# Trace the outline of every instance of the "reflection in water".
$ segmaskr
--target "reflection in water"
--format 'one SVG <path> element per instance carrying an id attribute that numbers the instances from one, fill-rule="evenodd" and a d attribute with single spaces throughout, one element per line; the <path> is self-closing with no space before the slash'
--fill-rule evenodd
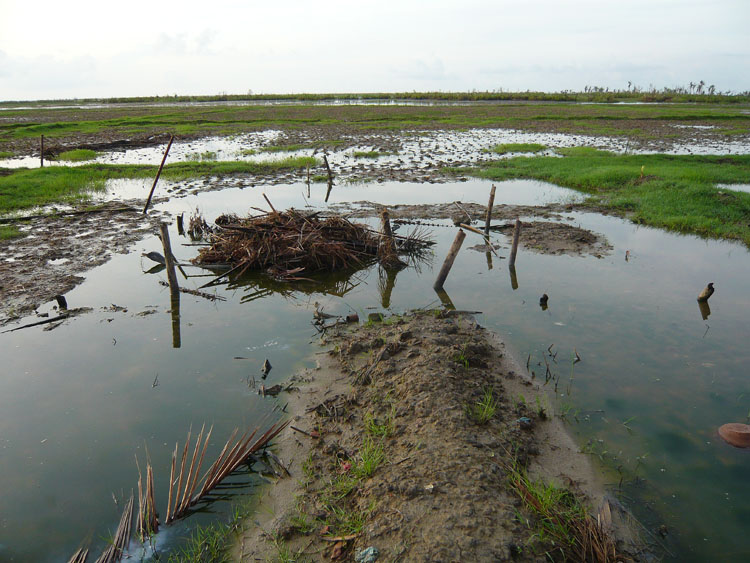
<path id="1" fill-rule="evenodd" d="M 180 295 L 179 288 L 171 286 L 170 291 L 171 316 L 172 330 L 172 344 L 173 348 L 181 348 L 180 316 Z"/>
<path id="2" fill-rule="evenodd" d="M 519 287 L 517 276 L 516 269 L 514 265 L 510 265 L 509 268 L 511 286 L 514 291 L 518 289 Z"/>
<path id="3" fill-rule="evenodd" d="M 390 307 L 391 295 L 395 285 L 396 278 L 401 268 L 384 268 L 379 265 L 378 272 L 378 288 L 381 299 L 381 306 L 386 309 Z"/>
<path id="4" fill-rule="evenodd" d="M 701 315 L 703 320 L 707 320 L 711 313 L 711 310 L 708 301 L 698 301 L 698 304 Z"/>
<path id="5" fill-rule="evenodd" d="M 452 310 L 456 309 L 450 297 L 445 290 L 441 287 L 442 288 L 434 288 L 435 291 L 439 299 L 446 309 Z"/>
<path id="6" fill-rule="evenodd" d="M 485 253 L 486 257 L 488 271 L 493 269 L 493 265 L 491 252 L 488 249 Z"/>
<path id="7" fill-rule="evenodd" d="M 546 311 L 548 308 L 548 295 L 545 293 L 540 297 L 539 302 L 540 306 L 543 311 Z"/>

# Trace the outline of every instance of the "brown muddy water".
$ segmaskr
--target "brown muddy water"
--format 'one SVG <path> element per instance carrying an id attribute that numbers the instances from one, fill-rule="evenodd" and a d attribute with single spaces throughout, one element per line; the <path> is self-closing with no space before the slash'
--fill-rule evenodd
<path id="1" fill-rule="evenodd" d="M 304 290 L 264 291 L 270 284 L 256 276 L 211 289 L 227 300 L 212 302 L 185 294 L 180 301 L 180 348 L 174 348 L 169 293 L 160 283 L 165 273 L 146 273 L 154 265 L 140 253 L 161 250 L 157 237 L 147 237 L 132 250 L 89 272 L 84 283 L 66 295 L 69 307 L 91 307 L 89 311 L 48 332 L 38 327 L 0 335 L 3 362 L 0 378 L 0 561 L 64 561 L 84 542 L 99 552 L 118 523 L 122 500 L 137 484 L 136 454 L 142 464 L 147 450 L 155 470 L 157 505 L 164 511 L 171 451 L 192 426 L 215 425 L 208 457 L 216 454 L 231 430 L 278 419 L 286 399 L 258 396 L 262 362 L 268 358 L 273 367 L 265 385 L 279 384 L 312 361 L 318 335 L 310 323 L 315 301 L 329 313 L 401 312 L 412 308 L 441 306 L 431 284 L 457 229 L 448 221 L 435 219 L 432 234 L 437 243 L 432 262 L 400 272 L 389 287 L 375 266 L 344 279 L 323 279 Z M 745 422 L 750 415 L 750 351 L 746 345 L 750 302 L 746 281 L 750 276 L 750 255 L 744 246 L 671 234 L 595 214 L 567 213 L 563 221 L 605 235 L 614 250 L 602 257 L 540 254 L 521 248 L 516 264 L 518 288 L 513 289 L 506 262 L 468 248 L 482 241 L 468 238 L 444 286 L 456 308 L 481 311 L 478 322 L 503 334 L 519 360 L 537 379 L 546 380 L 545 358 L 550 365 L 548 408 L 565 417 L 583 448 L 602 463 L 611 492 L 639 517 L 648 531 L 646 539 L 661 546 L 666 560 L 739 560 L 750 556 L 750 537 L 745 533 L 750 485 L 745 477 L 750 452 L 729 447 L 719 439 L 716 428 L 727 422 Z M 304 184 L 191 193 L 158 205 L 174 214 L 200 209 L 209 221 L 225 211 L 246 212 L 250 206 L 267 207 L 261 195 L 264 190 L 276 207 L 321 207 L 326 186 L 314 185 L 309 199 Z M 474 181 L 442 185 L 393 183 L 336 186 L 332 199 L 339 203 L 366 200 L 387 204 L 464 201 L 486 204 L 490 182 Z M 263 479 L 250 471 L 236 476 L 214 501 L 198 505 L 196 514 L 161 531 L 154 541 L 162 556 L 196 525 L 227 517 L 233 500 L 254 491 Z M 496 203 L 540 204 L 576 198 L 574 192 L 539 182 L 499 183 Z M 171 231 L 174 253 L 182 263 L 195 255 L 198 247 Z M 709 317 L 704 320 L 695 298 L 708 281 L 716 283 Z M 501 256 L 509 255 L 506 236 L 494 234 Z M 181 283 L 196 288 L 210 278 L 195 277 Z M 538 303 L 544 292 L 550 297 L 546 311 Z M 55 313 L 51 302 L 39 311 Z"/>

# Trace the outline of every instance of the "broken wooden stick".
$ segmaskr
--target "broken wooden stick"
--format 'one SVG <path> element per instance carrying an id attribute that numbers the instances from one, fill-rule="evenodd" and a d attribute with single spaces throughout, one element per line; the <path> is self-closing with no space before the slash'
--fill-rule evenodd
<path id="1" fill-rule="evenodd" d="M 170 136 L 170 139 L 164 154 L 152 186 L 146 203 L 143 210 L 143 213 L 146 214 L 149 206 L 156 186 L 163 168 L 169 151 L 175 136 Z"/>
<path id="2" fill-rule="evenodd" d="M 509 267 L 514 267 L 515 263 L 521 228 L 521 224 L 520 219 L 517 218 L 515 224 L 513 239 L 512 247 L 510 256 L 509 261 Z"/>
<path id="3" fill-rule="evenodd" d="M 433 287 L 436 291 L 443 288 L 444 283 L 466 236 L 466 233 L 460 228 L 446 257 Z"/>
<path id="4" fill-rule="evenodd" d="M 328 186 L 326 195 L 325 202 L 328 202 L 329 196 L 333 186 L 333 177 L 331 169 L 326 154 L 324 154 L 323 157 L 324 163 L 326 167 L 327 171 L 328 181 L 327 179 Z"/>
<path id="5" fill-rule="evenodd" d="M 490 228 L 492 211 L 493 207 L 496 190 L 496 186 L 493 184 L 491 188 L 489 200 L 487 208 L 486 221 L 484 234 L 487 239 L 489 239 L 489 232 Z"/>

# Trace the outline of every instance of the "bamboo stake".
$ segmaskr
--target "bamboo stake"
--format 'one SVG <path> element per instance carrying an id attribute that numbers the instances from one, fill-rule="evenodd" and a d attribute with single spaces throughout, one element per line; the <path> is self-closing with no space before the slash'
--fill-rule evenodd
<path id="1" fill-rule="evenodd" d="M 44 135 L 40 135 L 40 167 L 43 168 L 44 166 Z"/>
<path id="2" fill-rule="evenodd" d="M 169 523 L 171 518 L 171 512 L 172 498 L 176 460 L 177 453 L 178 449 L 178 443 L 176 443 L 174 453 L 173 451 L 171 466 L 169 486 L 168 499 L 168 503 L 166 515 L 165 523 Z"/>
<path id="3" fill-rule="evenodd" d="M 160 176 L 173 141 L 175 136 L 170 136 L 170 139 L 164 154 L 160 165 L 155 178 L 146 203 L 143 210 L 143 213 L 146 214 L 149 206 L 156 186 Z"/>
<path id="4" fill-rule="evenodd" d="M 333 186 L 333 177 L 331 169 L 326 154 L 324 154 L 323 157 L 324 163 L 326 167 L 327 171 L 328 181 L 327 179 L 328 187 L 325 199 L 326 204 L 328 202 L 329 196 Z"/>
<path id="5" fill-rule="evenodd" d="M 510 265 L 509 268 L 511 282 L 511 286 L 514 291 L 518 289 L 519 286 L 516 273 L 516 269 L 514 265 Z"/>
<path id="6" fill-rule="evenodd" d="M 520 219 L 517 218 L 515 224 L 513 239 L 512 247 L 510 256 L 509 261 L 509 267 L 514 267 L 515 263 L 521 228 L 521 224 Z"/>
<path id="7" fill-rule="evenodd" d="M 451 269 L 456 257 L 466 236 L 465 232 L 460 228 L 446 257 L 442 267 L 434 284 L 433 287 L 436 291 L 442 289 L 446 278 Z"/>
<path id="8" fill-rule="evenodd" d="M 491 188 L 489 200 L 487 208 L 486 221 L 484 233 L 485 237 L 489 239 L 489 235 L 491 220 L 491 218 L 496 190 L 496 186 L 493 184 Z"/>

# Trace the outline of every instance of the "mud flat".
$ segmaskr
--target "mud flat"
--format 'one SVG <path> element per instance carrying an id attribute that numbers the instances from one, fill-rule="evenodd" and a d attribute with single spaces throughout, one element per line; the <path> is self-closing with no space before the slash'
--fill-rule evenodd
<path id="1" fill-rule="evenodd" d="M 291 476 L 278 481 L 261 500 L 260 521 L 249 523 L 233 554 L 236 560 L 309 560 L 372 561 L 376 552 L 380 561 L 456 561 L 541 560 L 570 558 L 575 548 L 535 536 L 540 520 L 512 484 L 518 472 L 568 491 L 585 505 L 594 528 L 604 532 L 593 544 L 607 552 L 606 561 L 637 559 L 629 518 L 605 492 L 587 457 L 581 453 L 547 405 L 543 391 L 522 374 L 526 371 L 507 355 L 503 341 L 480 326 L 473 315 L 454 311 L 418 311 L 353 328 L 331 328 L 323 339 L 330 352 L 322 355 L 317 368 L 295 378 L 300 390 L 291 393 L 289 407 L 293 421 L 276 442 L 277 455 L 288 464 Z M 482 401 L 490 392 L 497 410 L 482 424 L 470 410 Z"/>

